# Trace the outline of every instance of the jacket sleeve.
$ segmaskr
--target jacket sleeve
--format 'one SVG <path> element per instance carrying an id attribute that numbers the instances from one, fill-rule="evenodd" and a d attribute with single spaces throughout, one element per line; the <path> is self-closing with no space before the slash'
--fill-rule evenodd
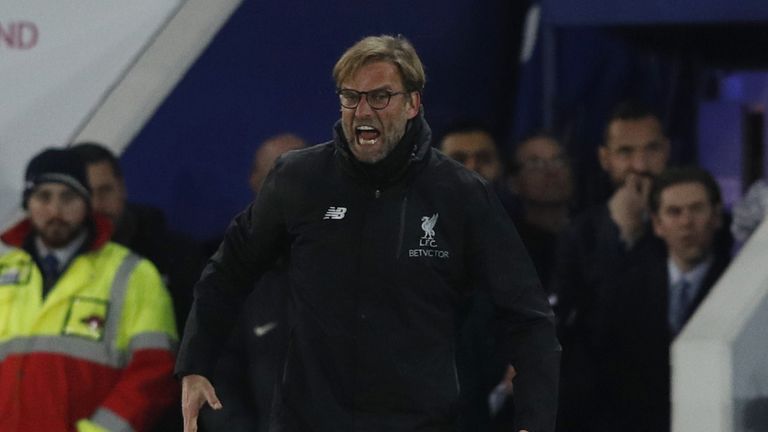
<path id="1" fill-rule="evenodd" d="M 558 296 L 555 308 L 558 318 L 559 333 L 564 346 L 574 343 L 592 345 L 593 328 L 598 317 L 594 314 L 601 307 L 601 286 L 616 279 L 626 267 L 628 250 L 625 244 L 620 238 L 619 228 L 611 218 L 607 206 L 603 205 L 593 208 L 582 214 L 569 226 L 560 238 L 554 265 L 551 290 Z M 647 236 L 643 236 L 636 242 L 635 247 L 644 243 Z"/>
<path id="2" fill-rule="evenodd" d="M 479 200 L 473 204 L 468 229 L 470 233 L 469 237 L 468 264 L 474 284 L 481 289 L 487 289 L 494 304 L 497 329 L 497 349 L 517 370 L 515 381 L 515 430 L 524 429 L 532 431 L 553 431 L 556 418 L 560 346 L 555 335 L 554 317 L 534 267 L 514 227 L 494 193 L 486 184 Z"/>
<path id="3" fill-rule="evenodd" d="M 141 259 L 131 274 L 125 294 L 114 348 L 125 354 L 127 363 L 122 370 L 120 379 L 107 397 L 89 419 L 78 423 L 79 430 L 97 430 L 96 425 L 108 430 L 124 430 L 147 431 L 179 398 L 179 385 L 173 378 L 174 351 L 177 344 L 177 336 L 172 302 L 155 267 L 147 260 Z"/>
<path id="4" fill-rule="evenodd" d="M 279 196 L 290 191 L 279 190 L 278 179 L 283 168 L 282 158 L 279 158 L 266 180 L 256 200 L 244 211 L 236 216 L 226 231 L 222 244 L 209 261 L 194 289 L 194 300 L 186 324 L 176 367 L 176 375 L 199 374 L 211 378 L 220 352 L 238 315 L 245 298 L 261 275 L 272 267 L 287 245 L 285 227 Z"/>

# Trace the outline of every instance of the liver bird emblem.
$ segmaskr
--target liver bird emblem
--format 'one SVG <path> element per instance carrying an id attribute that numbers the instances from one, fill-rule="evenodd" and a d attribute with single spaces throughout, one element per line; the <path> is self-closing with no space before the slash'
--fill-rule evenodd
<path id="1" fill-rule="evenodd" d="M 422 239 L 426 239 L 431 240 L 433 239 L 435 234 L 434 227 L 435 226 L 439 216 L 440 215 L 436 213 L 430 217 L 424 216 L 421 218 L 422 222 L 421 227 L 424 232 Z"/>

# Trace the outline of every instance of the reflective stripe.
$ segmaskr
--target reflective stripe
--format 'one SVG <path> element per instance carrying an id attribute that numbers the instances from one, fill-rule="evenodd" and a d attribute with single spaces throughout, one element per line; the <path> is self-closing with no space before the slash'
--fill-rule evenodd
<path id="1" fill-rule="evenodd" d="M 132 338 L 129 344 L 128 351 L 131 352 L 144 349 L 159 349 L 168 350 L 175 353 L 176 352 L 178 343 L 169 334 L 161 332 L 148 332 L 146 333 L 142 333 L 137 335 Z"/>
<path id="2" fill-rule="evenodd" d="M 164 332 L 141 333 L 132 339 L 129 345 L 128 351 L 114 349 L 104 343 L 75 337 L 59 336 L 36 336 L 15 338 L 0 344 L 0 362 L 10 355 L 19 354 L 24 355 L 38 353 L 51 353 L 65 355 L 76 359 L 88 361 L 102 365 L 117 368 L 121 368 L 126 365 L 132 352 L 144 349 L 161 349 L 175 352 L 177 348 L 177 341 Z"/>
<path id="3" fill-rule="evenodd" d="M 13 354 L 51 353 L 65 355 L 75 359 L 84 360 L 111 367 L 118 368 L 122 367 L 126 364 L 127 354 L 123 351 L 113 349 L 103 342 L 99 342 L 73 337 L 57 336 L 35 336 L 15 338 L 0 344 L 0 361 Z"/>
<path id="4" fill-rule="evenodd" d="M 113 345 L 116 341 L 121 320 L 125 297 L 128 287 L 128 283 L 135 267 L 137 266 L 141 259 L 137 254 L 129 253 L 123 260 L 114 276 L 110 290 L 110 298 L 111 310 L 115 315 L 109 319 L 107 321 L 104 333 L 105 337 L 104 342 L 109 345 Z"/>
<path id="5" fill-rule="evenodd" d="M 122 316 L 122 311 L 131 275 L 141 259 L 137 254 L 129 253 L 123 260 L 115 273 L 110 290 L 110 314 L 105 325 L 104 336 L 103 340 L 99 342 L 70 336 L 52 335 L 31 336 L 14 338 L 0 344 L 0 361 L 13 354 L 51 353 L 65 355 L 76 359 L 88 361 L 102 365 L 117 368 L 125 367 L 129 359 L 130 351 L 116 349 L 116 341 Z M 130 350 L 156 348 L 174 351 L 176 342 L 167 333 L 153 333 L 136 334 L 130 341 Z"/>
<path id="6" fill-rule="evenodd" d="M 101 407 L 93 415 L 90 420 L 94 423 L 112 432 L 134 432 L 134 430 L 128 421 L 126 420 L 107 408 Z"/>

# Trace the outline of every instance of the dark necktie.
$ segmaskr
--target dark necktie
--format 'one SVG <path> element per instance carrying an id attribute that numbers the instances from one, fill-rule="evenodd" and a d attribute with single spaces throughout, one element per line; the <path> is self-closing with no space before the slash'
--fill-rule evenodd
<path id="1" fill-rule="evenodd" d="M 673 287 L 671 294 L 669 315 L 670 325 L 673 335 L 676 335 L 682 328 L 688 316 L 688 310 L 691 299 L 690 299 L 692 284 L 682 277 Z"/>
<path id="2" fill-rule="evenodd" d="M 43 295 L 44 293 L 44 297 L 50 289 L 55 283 L 58 278 L 59 274 L 59 260 L 51 253 L 42 258 L 41 263 L 44 280 Z"/>

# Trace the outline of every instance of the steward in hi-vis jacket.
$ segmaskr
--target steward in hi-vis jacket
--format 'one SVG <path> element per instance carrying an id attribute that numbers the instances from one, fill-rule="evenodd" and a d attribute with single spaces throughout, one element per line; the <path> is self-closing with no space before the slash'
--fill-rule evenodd
<path id="1" fill-rule="evenodd" d="M 24 202 L 28 217 L 1 235 L 2 241 L 12 249 L 0 257 L 0 432 L 57 431 L 99 432 L 104 431 L 147 431 L 178 397 L 178 386 L 173 379 L 174 350 L 177 340 L 171 300 L 154 265 L 109 240 L 110 229 L 108 220 L 91 214 L 84 166 L 70 150 L 47 150 L 34 158 L 27 169 Z"/>
<path id="2" fill-rule="evenodd" d="M 365 38 L 346 52 L 334 69 L 343 113 L 332 142 L 284 154 L 274 166 L 254 204 L 235 218 L 196 288 L 195 300 L 185 331 L 176 372 L 183 377 L 182 405 L 188 432 L 203 402 L 215 408 L 228 403 L 216 397 L 208 379 L 238 308 L 256 278 L 281 261 L 286 263 L 295 316 L 279 393 L 281 399 L 274 430 L 286 432 L 455 432 L 460 392 L 455 364 L 456 336 L 465 310 L 476 291 L 485 291 L 492 300 L 498 325 L 498 348 L 517 371 L 515 382 L 516 431 L 550 432 L 554 425 L 560 348 L 555 336 L 553 316 L 532 264 L 512 224 L 489 185 L 482 178 L 431 147 L 431 131 L 421 113 L 422 66 L 410 44 L 402 37 L 381 36 Z M 420 79 L 408 78 L 415 69 Z"/>

